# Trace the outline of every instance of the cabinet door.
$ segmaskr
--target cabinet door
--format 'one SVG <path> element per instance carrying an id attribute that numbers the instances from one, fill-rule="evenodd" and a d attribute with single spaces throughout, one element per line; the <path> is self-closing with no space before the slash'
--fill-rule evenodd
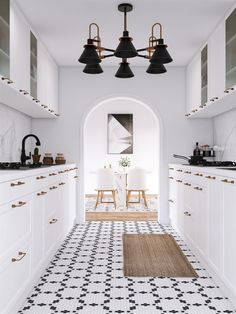
<path id="1" fill-rule="evenodd" d="M 195 206 L 194 208 L 195 202 L 194 195 L 194 191 L 192 187 L 192 183 L 190 186 L 185 184 L 191 184 L 185 182 L 185 183 L 183 187 L 183 203 L 181 213 L 183 224 L 183 231 L 185 235 L 192 244 L 194 243 L 195 237 L 195 223 L 196 219 L 195 214 Z"/>
<path id="2" fill-rule="evenodd" d="M 191 113 L 191 111 L 197 108 L 201 105 L 201 54 L 198 54 L 189 64 L 187 67 L 186 80 L 187 78 L 187 113 Z"/>
<path id="3" fill-rule="evenodd" d="M 48 62 L 46 50 L 40 41 L 38 41 L 38 55 L 37 62 L 38 66 L 37 77 L 37 96 L 39 100 L 40 100 L 42 104 L 47 105 L 47 86 L 48 66 Z"/>
<path id="4" fill-rule="evenodd" d="M 0 75 L 1 75 L 8 78 L 10 77 L 10 0 L 1 0 L 0 5 Z"/>
<path id="5" fill-rule="evenodd" d="M 223 188 L 222 184 L 219 180 L 215 179 L 211 179 L 212 176 L 207 176 L 209 177 L 209 181 L 207 185 L 207 195 L 208 217 L 208 255 L 209 261 L 214 270 L 218 272 L 222 271 L 223 253 L 223 223 L 222 225 L 223 217 Z"/>
<path id="6" fill-rule="evenodd" d="M 11 19 L 10 28 L 10 77 L 14 83 L 14 87 L 18 90 L 23 89 L 29 92 L 30 90 L 30 31 L 29 27 L 20 11 L 16 7 L 13 3 L 10 10 L 10 21 Z"/>
<path id="7" fill-rule="evenodd" d="M 235 226 L 236 218 L 236 212 L 235 208 L 236 200 L 236 185 L 229 183 L 224 183 L 223 190 L 223 199 L 224 203 L 223 214 L 223 252 L 224 250 L 223 259 L 223 274 L 226 280 L 231 287 L 235 294 L 236 292 L 236 252 L 235 248 L 236 230 Z"/>
<path id="8" fill-rule="evenodd" d="M 228 88 L 233 87 L 236 83 L 236 9 L 233 10 L 233 11 L 226 20 L 225 25 L 225 44 L 226 50 L 225 48 L 226 54 L 226 73 L 225 71 L 226 88 Z"/>
<path id="9" fill-rule="evenodd" d="M 31 216 L 32 224 L 32 268 L 31 266 L 32 271 L 35 271 L 40 264 L 43 258 L 43 227 L 44 212 L 45 206 L 46 190 L 41 190 L 34 194 L 35 195 L 32 202 L 32 212 Z"/>
<path id="10" fill-rule="evenodd" d="M 177 209 L 178 211 L 177 204 L 177 189 L 178 187 L 176 182 L 174 179 L 174 177 L 170 176 L 169 179 L 169 210 L 170 220 L 171 224 L 174 228 L 177 227 Z"/>
<path id="11" fill-rule="evenodd" d="M 209 39 L 208 46 L 208 54 L 209 56 L 208 61 L 209 65 L 208 69 L 209 69 L 208 91 L 209 99 L 216 98 L 214 97 L 222 98 L 225 87 L 225 24 L 223 21 L 217 28 L 214 32 Z"/>

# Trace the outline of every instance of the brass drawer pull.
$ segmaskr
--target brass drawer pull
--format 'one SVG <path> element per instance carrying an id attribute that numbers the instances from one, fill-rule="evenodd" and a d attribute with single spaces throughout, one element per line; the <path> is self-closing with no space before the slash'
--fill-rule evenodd
<path id="1" fill-rule="evenodd" d="M 35 98 L 33 98 L 33 102 L 34 100 L 37 104 L 38 103 L 41 101 Z"/>
<path id="2" fill-rule="evenodd" d="M 214 97 L 210 99 L 210 101 L 214 101 L 220 99 L 218 97 Z"/>
<path id="3" fill-rule="evenodd" d="M 49 109 L 47 110 L 51 113 L 55 112 L 53 111 L 55 110 Z"/>
<path id="4" fill-rule="evenodd" d="M 57 189 L 57 186 L 53 186 L 48 189 L 52 190 Z"/>
<path id="5" fill-rule="evenodd" d="M 58 174 L 56 173 L 50 173 L 49 176 L 56 176 Z"/>
<path id="6" fill-rule="evenodd" d="M 79 177 L 77 175 L 73 177 L 76 179 Z"/>
<path id="7" fill-rule="evenodd" d="M 174 168 L 169 168 L 169 170 L 174 170 Z"/>
<path id="8" fill-rule="evenodd" d="M 26 183 L 22 181 L 18 181 L 17 183 L 11 183 L 11 185 L 9 186 L 13 187 L 23 185 Z"/>
<path id="9" fill-rule="evenodd" d="M 35 178 L 38 180 L 47 178 L 44 176 L 40 176 Z"/>
<path id="10" fill-rule="evenodd" d="M 22 260 L 26 255 L 27 254 L 23 252 L 19 252 L 18 255 L 21 257 L 17 258 L 12 258 L 12 262 L 17 262 Z"/>
<path id="11" fill-rule="evenodd" d="M 170 203 L 174 203 L 174 201 L 170 199 L 168 200 Z"/>
<path id="12" fill-rule="evenodd" d="M 174 179 L 174 177 L 169 177 L 169 179 Z"/>
<path id="13" fill-rule="evenodd" d="M 66 183 L 65 182 L 61 182 L 60 184 L 59 182 L 59 186 L 65 185 Z"/>
<path id="14" fill-rule="evenodd" d="M 40 191 L 42 192 L 38 192 L 37 195 L 38 196 L 42 196 L 48 193 L 44 191 Z"/>
<path id="15" fill-rule="evenodd" d="M 14 208 L 21 207 L 27 204 L 25 203 L 27 202 L 19 201 L 18 204 L 12 204 L 12 206 L 10 207 Z"/>
<path id="16" fill-rule="evenodd" d="M 197 173 L 193 174 L 196 176 L 203 176 L 203 174 Z"/>
<path id="17" fill-rule="evenodd" d="M 183 170 L 179 169 L 178 168 L 177 172 L 183 172 Z"/>
<path id="18" fill-rule="evenodd" d="M 187 174 L 191 174 L 191 172 L 190 171 L 186 171 L 183 173 Z"/>
<path id="19" fill-rule="evenodd" d="M 58 174 L 62 174 L 66 171 L 59 171 Z"/>
<path id="20" fill-rule="evenodd" d="M 189 217 L 192 215 L 188 212 L 186 211 L 185 210 L 184 215 L 185 215 Z"/>
<path id="21" fill-rule="evenodd" d="M 216 178 L 217 177 L 211 176 L 207 176 L 204 178 L 215 180 Z"/>
<path id="22" fill-rule="evenodd" d="M 61 114 L 55 113 L 55 116 L 59 117 L 60 115 Z"/>
<path id="23" fill-rule="evenodd" d="M 58 220 L 59 219 L 54 219 L 56 218 L 52 219 L 50 222 L 49 220 L 49 224 L 53 224 L 57 222 Z"/>
<path id="24" fill-rule="evenodd" d="M 45 108 L 44 109 L 48 108 L 48 106 L 43 104 L 41 104 L 41 107 Z"/>
<path id="25" fill-rule="evenodd" d="M 22 95 L 28 95 L 29 93 L 29 92 L 23 89 L 21 89 L 18 91 L 24 94 Z"/>
<path id="26" fill-rule="evenodd" d="M 182 183 L 182 180 L 176 180 L 176 182 L 181 183 Z"/>
<path id="27" fill-rule="evenodd" d="M 184 185 L 188 186 L 192 186 L 191 185 L 190 183 L 184 183 Z"/>
<path id="28" fill-rule="evenodd" d="M 203 191 L 203 189 L 199 187 L 194 187 L 194 189 L 199 191 Z"/>
<path id="29" fill-rule="evenodd" d="M 222 181 L 221 179 L 222 182 L 227 183 L 234 184 L 234 180 L 223 179 Z"/>

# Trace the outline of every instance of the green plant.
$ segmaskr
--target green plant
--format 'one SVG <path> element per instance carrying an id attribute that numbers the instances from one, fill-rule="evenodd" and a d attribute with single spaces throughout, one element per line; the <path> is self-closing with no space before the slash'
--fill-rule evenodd
<path id="1" fill-rule="evenodd" d="M 119 161 L 119 166 L 126 167 L 130 167 L 131 162 L 130 158 L 126 157 L 121 157 Z"/>
<path id="2" fill-rule="evenodd" d="M 36 146 L 34 150 L 34 155 L 39 155 L 39 150 Z"/>

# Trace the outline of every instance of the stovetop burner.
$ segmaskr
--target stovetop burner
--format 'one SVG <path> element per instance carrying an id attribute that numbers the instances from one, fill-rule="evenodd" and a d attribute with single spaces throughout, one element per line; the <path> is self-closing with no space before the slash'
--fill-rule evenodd
<path id="1" fill-rule="evenodd" d="M 191 164 L 191 161 L 188 165 L 192 166 L 205 167 L 236 167 L 236 162 L 230 161 L 208 161 L 204 159 L 200 162 L 198 163 L 200 164 Z"/>

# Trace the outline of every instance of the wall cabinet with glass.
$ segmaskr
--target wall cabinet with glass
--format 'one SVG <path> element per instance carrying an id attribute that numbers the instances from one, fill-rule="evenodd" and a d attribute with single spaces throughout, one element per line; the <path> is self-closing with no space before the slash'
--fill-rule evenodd
<path id="1" fill-rule="evenodd" d="M 207 45 L 202 49 L 201 54 L 201 103 L 202 105 L 206 103 L 208 99 L 208 49 Z"/>
<path id="2" fill-rule="evenodd" d="M 31 31 L 30 34 L 30 92 L 31 96 L 37 99 L 37 40 L 33 33 Z"/>
<path id="3" fill-rule="evenodd" d="M 225 25 L 225 39 L 226 54 L 225 66 L 226 64 L 225 81 L 226 89 L 229 88 L 233 87 L 236 83 L 236 9 L 234 9 L 234 10 L 226 20 Z"/>
<path id="4" fill-rule="evenodd" d="M 0 3 L 0 74 L 5 77 L 9 78 L 10 74 L 10 5 L 9 0 L 1 0 Z"/>

